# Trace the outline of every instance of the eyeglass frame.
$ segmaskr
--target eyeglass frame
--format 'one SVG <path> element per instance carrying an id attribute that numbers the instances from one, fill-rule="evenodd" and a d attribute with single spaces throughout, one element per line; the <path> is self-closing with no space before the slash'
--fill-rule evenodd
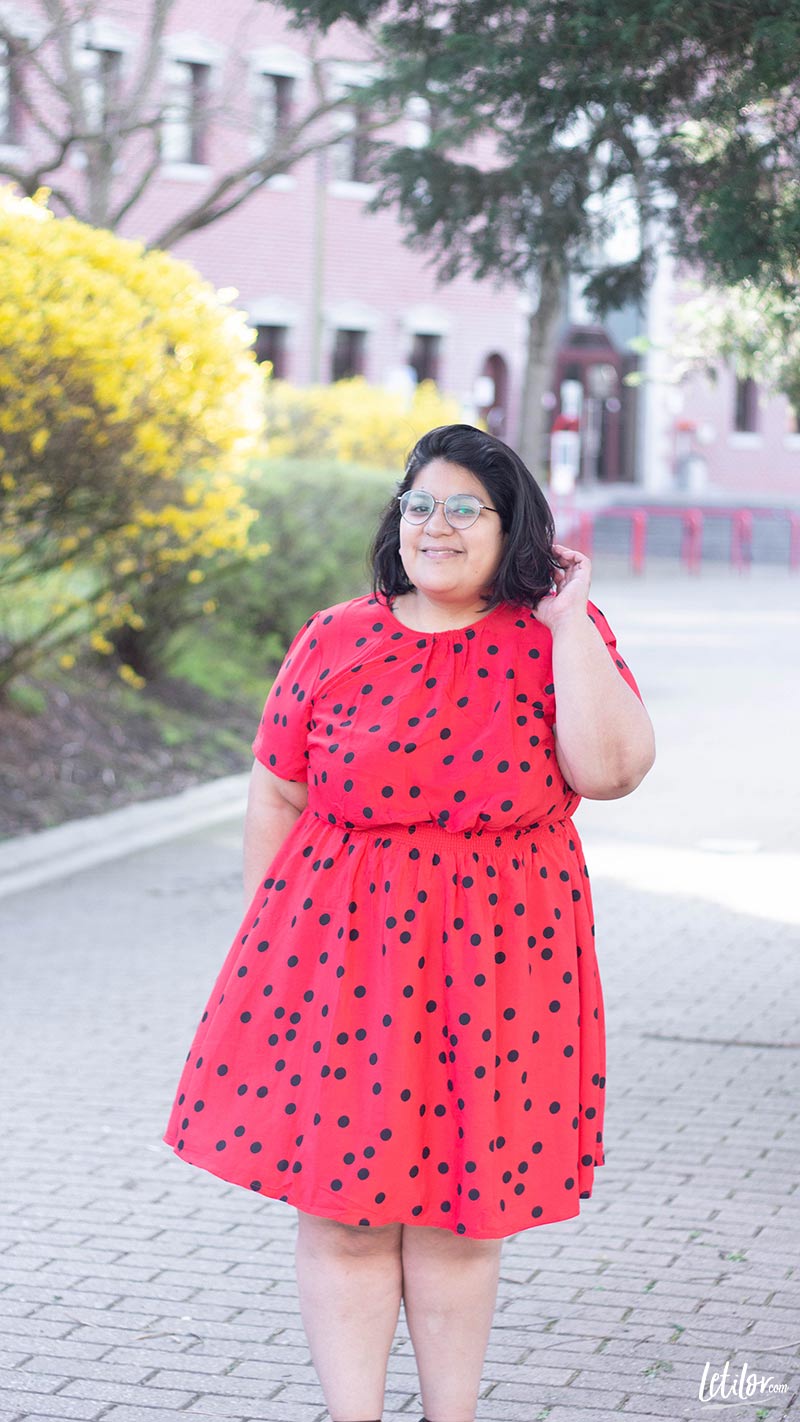
<path id="1" fill-rule="evenodd" d="M 417 492 L 426 494 L 433 502 L 433 507 L 425 519 L 418 521 L 408 519 L 402 509 L 400 510 L 401 518 L 412 526 L 423 527 L 434 514 L 437 505 L 444 505 L 444 515 L 448 525 L 461 531 L 472 526 L 477 522 L 481 511 L 486 510 L 501 513 L 492 506 L 484 504 L 476 495 L 450 495 L 446 500 L 438 500 L 427 490 L 419 490 L 407 489 L 395 496 L 398 501 L 402 500 L 405 495 Z M 449 498 L 466 497 L 474 498 L 479 505 L 478 512 L 470 524 L 464 525 L 461 530 L 456 525 L 452 524 L 447 514 L 446 506 Z"/>

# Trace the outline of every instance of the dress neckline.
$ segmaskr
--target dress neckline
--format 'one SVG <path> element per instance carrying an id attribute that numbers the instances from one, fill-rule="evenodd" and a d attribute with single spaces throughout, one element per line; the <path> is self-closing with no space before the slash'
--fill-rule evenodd
<path id="1" fill-rule="evenodd" d="M 461 627 L 439 629 L 435 631 L 424 630 L 411 628 L 400 620 L 394 610 L 391 599 L 387 598 L 385 605 L 387 610 L 396 624 L 397 629 L 417 638 L 424 637 L 431 637 L 454 636 L 461 634 L 474 633 L 477 628 L 490 620 L 505 609 L 506 603 L 498 604 L 476 620 Z"/>

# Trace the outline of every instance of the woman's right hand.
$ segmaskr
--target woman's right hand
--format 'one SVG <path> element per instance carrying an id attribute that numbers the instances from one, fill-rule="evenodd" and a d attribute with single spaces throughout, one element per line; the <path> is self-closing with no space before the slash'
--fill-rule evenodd
<path id="1" fill-rule="evenodd" d="M 587 555 L 563 545 L 553 543 L 553 549 L 563 566 L 554 571 L 555 589 L 543 597 L 533 608 L 536 618 L 552 631 L 563 621 L 574 617 L 585 618 L 591 581 L 591 562 Z"/>

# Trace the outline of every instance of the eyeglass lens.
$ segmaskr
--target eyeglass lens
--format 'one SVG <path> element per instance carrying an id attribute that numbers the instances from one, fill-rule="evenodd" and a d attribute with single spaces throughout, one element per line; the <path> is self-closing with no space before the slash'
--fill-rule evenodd
<path id="1" fill-rule="evenodd" d="M 444 510 L 447 521 L 454 527 L 466 527 L 475 521 L 481 512 L 481 503 L 475 496 L 455 494 L 450 496 L 444 503 Z M 432 514 L 435 504 L 433 496 L 423 491 L 407 491 L 402 497 L 400 504 L 401 512 L 408 521 L 414 523 L 423 523 Z"/>

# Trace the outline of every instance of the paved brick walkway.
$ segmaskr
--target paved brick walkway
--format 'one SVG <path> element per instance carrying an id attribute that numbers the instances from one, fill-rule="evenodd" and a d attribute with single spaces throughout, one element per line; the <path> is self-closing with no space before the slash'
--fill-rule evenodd
<path id="1" fill-rule="evenodd" d="M 498 1311 L 484 1374 L 479 1422 L 639 1422 L 655 1418 L 783 1422 L 800 1390 L 800 1194 L 798 1168 L 798 799 L 796 739 L 800 581 L 759 572 L 745 577 L 597 579 L 593 594 L 616 630 L 658 725 L 659 761 L 640 791 L 628 800 L 581 805 L 577 818 L 592 875 L 608 1026 L 606 1162 L 578 1219 L 519 1234 L 505 1245 Z M 160 1140 L 180 1064 L 240 911 L 238 825 L 224 825 L 6 900 L 0 907 L 6 967 L 3 1038 L 3 1220 L 0 1241 L 0 1422 L 152 1422 L 184 1415 L 200 1422 L 321 1422 L 327 1417 L 301 1329 L 293 1277 L 294 1211 L 187 1167 Z M 697 1395 L 704 1368 L 719 1372 L 725 1364 L 787 1386 L 754 1404 L 705 1408 Z M 389 1370 L 385 1415 L 417 1420 L 421 1414 L 412 1352 L 402 1318 Z"/>

